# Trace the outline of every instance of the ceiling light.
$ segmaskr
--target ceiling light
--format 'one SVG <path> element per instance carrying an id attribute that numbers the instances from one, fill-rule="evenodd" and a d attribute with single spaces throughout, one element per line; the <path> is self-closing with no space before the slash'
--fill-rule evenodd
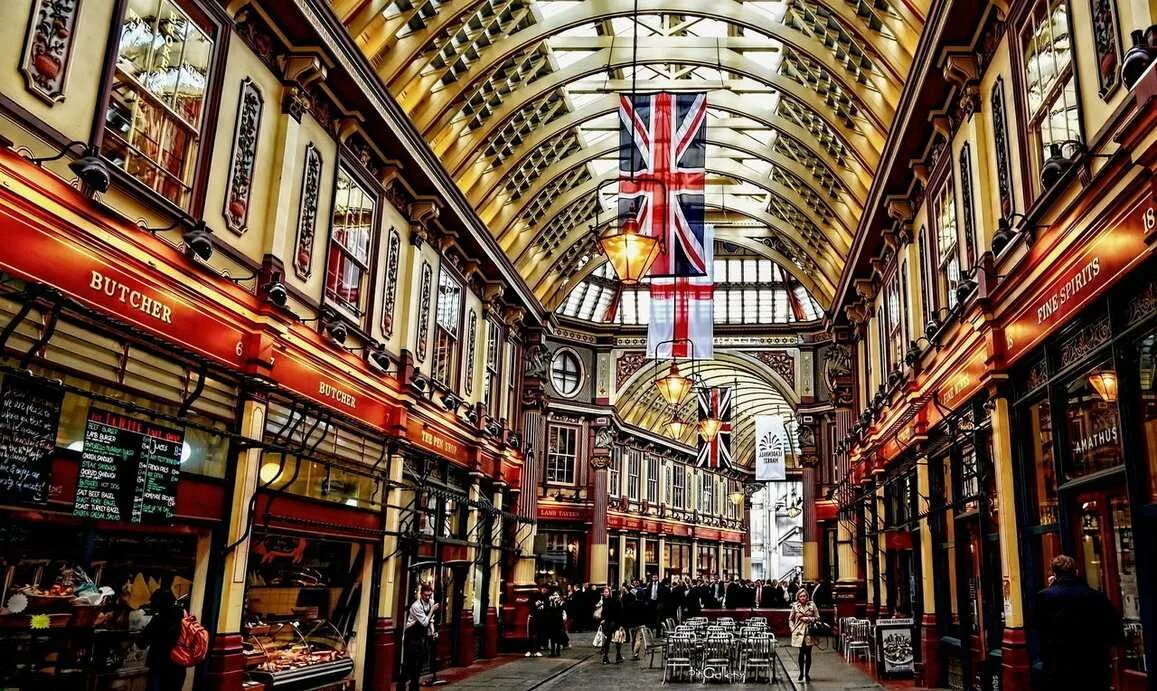
<path id="1" fill-rule="evenodd" d="M 693 384 L 692 380 L 688 377 L 681 375 L 678 366 L 673 360 L 668 371 L 664 376 L 657 378 L 654 382 L 664 400 L 671 406 L 677 406 L 684 400 L 691 389 Z"/>

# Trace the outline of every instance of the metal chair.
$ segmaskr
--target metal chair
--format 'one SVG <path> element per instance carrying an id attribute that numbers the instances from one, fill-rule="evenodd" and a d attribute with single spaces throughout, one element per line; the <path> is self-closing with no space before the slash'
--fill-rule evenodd
<path id="1" fill-rule="evenodd" d="M 693 661 L 695 649 L 693 637 L 685 635 L 676 634 L 669 637 L 665 642 L 662 684 L 666 684 L 669 680 L 685 675 L 689 681 L 695 676 Z"/>
<path id="2" fill-rule="evenodd" d="M 766 676 L 756 676 L 757 680 L 765 678 L 770 681 L 772 677 L 772 652 L 774 648 L 774 639 L 769 636 L 761 636 L 746 639 L 743 645 L 743 659 L 740 674 L 741 680 L 746 683 L 752 673 L 766 672 Z"/>
<path id="3" fill-rule="evenodd" d="M 703 660 L 701 671 L 703 684 L 708 681 L 722 679 L 731 682 L 732 652 L 735 647 L 733 638 L 728 634 L 709 636 L 705 642 Z"/>
<path id="4" fill-rule="evenodd" d="M 844 645 L 844 658 L 847 663 L 862 656 L 865 662 L 870 665 L 874 662 L 873 648 L 870 629 L 871 623 L 867 621 L 857 621 L 849 625 L 850 636 Z"/>

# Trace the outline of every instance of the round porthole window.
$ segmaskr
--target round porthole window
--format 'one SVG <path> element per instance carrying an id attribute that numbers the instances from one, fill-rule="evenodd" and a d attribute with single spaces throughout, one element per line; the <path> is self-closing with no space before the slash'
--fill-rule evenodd
<path id="1" fill-rule="evenodd" d="M 554 354 L 551 365 L 551 378 L 554 389 L 559 394 L 566 397 L 571 397 L 578 393 L 582 380 L 582 366 L 577 354 L 568 349 L 560 349 Z"/>

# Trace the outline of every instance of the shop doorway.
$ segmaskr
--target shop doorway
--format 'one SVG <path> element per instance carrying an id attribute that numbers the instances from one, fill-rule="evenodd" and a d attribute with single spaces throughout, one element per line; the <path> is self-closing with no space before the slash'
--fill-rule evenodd
<path id="1" fill-rule="evenodd" d="M 1109 599 L 1115 610 L 1121 613 L 1127 635 L 1132 621 L 1140 629 L 1140 601 L 1134 549 L 1134 534 L 1131 514 L 1123 482 L 1104 489 L 1085 491 L 1074 496 L 1072 509 L 1075 518 L 1073 522 L 1075 550 L 1079 568 L 1090 587 L 1103 591 Z M 1137 674 L 1139 660 L 1129 659 L 1132 647 L 1113 648 L 1114 681 L 1117 689 L 1144 688 L 1145 674 Z"/>

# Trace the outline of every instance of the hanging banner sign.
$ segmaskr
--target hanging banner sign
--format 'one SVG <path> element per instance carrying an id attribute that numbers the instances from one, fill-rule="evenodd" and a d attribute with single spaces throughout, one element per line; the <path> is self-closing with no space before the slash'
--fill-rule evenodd
<path id="1" fill-rule="evenodd" d="M 15 374 L 8 374 L 0 388 L 0 499 L 6 503 L 44 503 L 47 499 L 52 457 L 55 450 L 58 425 L 64 394 L 63 389 L 45 380 L 38 380 Z"/>
<path id="2" fill-rule="evenodd" d="M 779 415 L 771 415 L 756 417 L 756 445 L 755 454 L 757 482 L 786 480 L 786 430 L 783 417 Z"/>
<path id="3" fill-rule="evenodd" d="M 184 431 L 164 428 L 150 423 L 94 408 L 89 414 L 86 426 L 74 510 L 74 514 L 92 519 L 141 523 L 165 523 L 171 521 L 174 512 L 184 438 Z"/>

